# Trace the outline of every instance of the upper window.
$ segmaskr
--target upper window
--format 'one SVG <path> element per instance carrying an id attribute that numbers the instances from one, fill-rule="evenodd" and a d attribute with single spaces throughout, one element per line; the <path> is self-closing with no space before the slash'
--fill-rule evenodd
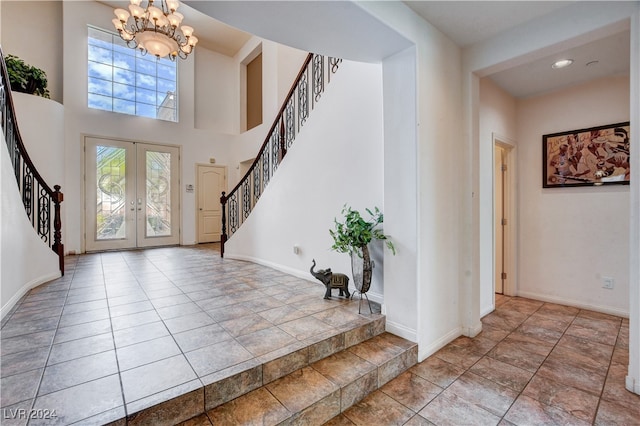
<path id="1" fill-rule="evenodd" d="M 92 108 L 177 122 L 177 64 L 168 59 L 158 59 L 152 55 L 142 56 L 139 50 L 129 48 L 119 36 L 93 27 L 88 27 L 88 106 Z"/>

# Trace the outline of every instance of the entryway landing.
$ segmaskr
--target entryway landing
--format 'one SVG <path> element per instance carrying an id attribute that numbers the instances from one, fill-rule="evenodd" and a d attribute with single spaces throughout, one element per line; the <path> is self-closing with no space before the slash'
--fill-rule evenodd
<path id="1" fill-rule="evenodd" d="M 251 263 L 220 258 L 217 244 L 90 254 L 65 258 L 66 276 L 31 290 L 3 321 L 1 347 L 2 425 L 26 424 L 25 413 L 35 414 L 28 424 L 175 424 L 203 413 L 319 361 L 382 334 L 380 344 L 388 348 L 395 337 L 384 333 L 385 319 L 380 313 L 358 315 L 358 302 L 334 296 L 332 300 L 323 300 L 324 289 L 322 285 Z M 404 355 L 402 371 L 417 361 L 417 348 L 411 343 L 411 356 Z"/>

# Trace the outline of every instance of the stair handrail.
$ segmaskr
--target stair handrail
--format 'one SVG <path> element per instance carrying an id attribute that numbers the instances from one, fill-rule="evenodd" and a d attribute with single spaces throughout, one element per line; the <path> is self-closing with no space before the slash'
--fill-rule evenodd
<path id="1" fill-rule="evenodd" d="M 220 200 L 222 211 L 221 257 L 224 257 L 224 246 L 229 237 L 227 230 L 232 235 L 249 215 L 270 179 L 291 146 L 295 138 L 308 117 L 310 111 L 319 100 L 321 95 L 324 91 L 325 84 L 329 82 L 331 74 L 336 72 L 342 59 L 327 56 L 326 75 L 324 55 L 309 53 L 306 58 L 283 103 L 257 155 L 248 170 L 232 190 L 228 194 L 223 190 Z M 242 196 L 242 216 L 238 204 Z M 311 80 L 311 93 L 309 93 L 309 80 Z M 311 108 L 309 108 L 309 98 L 311 98 Z M 296 104 L 298 114 L 296 120 Z"/>
<path id="2" fill-rule="evenodd" d="M 62 275 L 64 275 L 64 248 L 61 231 L 62 227 L 60 206 L 64 198 L 60 185 L 54 185 L 53 190 L 40 174 L 31 159 L 24 145 L 18 126 L 4 53 L 0 45 L 1 80 L 0 85 L 0 122 L 5 138 L 21 198 L 28 218 L 38 235 L 59 256 L 59 267 Z M 52 205 L 54 214 L 52 219 L 51 215 Z M 53 220 L 53 239 L 51 234 Z"/>

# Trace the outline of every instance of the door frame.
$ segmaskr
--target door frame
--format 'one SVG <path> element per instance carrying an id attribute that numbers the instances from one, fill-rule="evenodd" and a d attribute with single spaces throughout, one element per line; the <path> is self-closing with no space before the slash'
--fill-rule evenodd
<path id="1" fill-rule="evenodd" d="M 81 208 L 81 239 L 80 249 L 82 254 L 87 252 L 86 244 L 87 226 L 86 218 L 87 216 L 87 206 L 86 193 L 87 189 L 86 150 L 86 144 L 87 138 L 94 138 L 120 142 L 126 142 L 138 144 L 153 145 L 178 148 L 178 199 L 179 207 L 178 222 L 178 237 L 179 245 L 183 245 L 183 234 L 182 230 L 183 226 L 183 194 L 181 186 L 183 181 L 182 174 L 182 145 L 166 143 L 159 143 L 135 139 L 129 139 L 107 136 L 85 133 L 80 134 L 81 141 L 80 146 L 81 168 L 82 177 L 80 198 Z"/>
<path id="2" fill-rule="evenodd" d="M 514 141 L 496 133 L 492 133 L 492 147 L 494 151 L 496 146 L 504 149 L 507 170 L 504 176 L 504 192 L 505 200 L 503 208 L 505 212 L 504 216 L 507 221 L 507 225 L 504 229 L 504 243 L 503 247 L 504 253 L 504 267 L 507 273 L 507 278 L 503 283 L 503 294 L 507 296 L 513 296 L 517 295 L 518 281 L 517 258 L 517 207 L 516 191 L 517 175 L 517 148 Z M 493 264 L 492 299 L 495 299 L 495 284 L 496 276 L 499 272 L 495 270 L 496 258 L 496 243 L 495 239 L 496 233 L 495 225 L 497 212 L 495 207 L 496 203 L 495 183 L 496 179 L 495 172 L 495 155 L 492 154 L 492 178 L 494 190 L 492 196 L 493 224 L 493 249 L 492 256 Z"/>
<path id="3" fill-rule="evenodd" d="M 195 178 L 195 198 L 194 202 L 195 218 L 195 240 L 196 244 L 200 243 L 199 239 L 200 233 L 199 211 L 198 208 L 200 192 L 200 187 L 198 184 L 199 175 L 198 173 L 199 167 L 209 167 L 223 169 L 225 178 L 225 185 L 229 186 L 228 185 L 228 167 L 225 165 L 218 165 L 210 163 L 196 163 L 194 168 Z M 228 187 L 223 190 L 228 193 Z"/>

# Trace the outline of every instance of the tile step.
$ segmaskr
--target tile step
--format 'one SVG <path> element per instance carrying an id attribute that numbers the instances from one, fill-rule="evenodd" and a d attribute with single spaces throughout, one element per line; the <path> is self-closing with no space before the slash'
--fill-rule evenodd
<path id="1" fill-rule="evenodd" d="M 291 374 L 302 374 L 309 371 L 309 367 L 341 352 L 359 350 L 363 357 L 367 347 L 365 343 L 385 333 L 385 316 L 377 313 L 358 316 L 358 319 L 331 332 L 322 333 L 248 361 L 200 378 L 200 385 L 185 388 L 181 387 L 173 389 L 172 394 L 160 396 L 154 400 L 165 400 L 138 406 L 135 412 L 129 412 L 126 417 L 109 423 L 109 426 L 137 425 L 171 426 L 202 415 L 207 419 L 206 413 L 260 388 L 270 394 L 266 387 Z M 210 425 L 208 420 L 204 423 L 184 423 L 190 425 Z M 390 353 L 399 351 L 391 347 L 398 345 L 388 344 Z M 384 381 L 386 370 L 391 366 L 383 366 L 382 376 Z M 399 339 L 389 333 L 385 340 Z M 384 358 L 378 354 L 378 362 Z M 404 345 L 412 343 L 404 341 Z"/>
<path id="2" fill-rule="evenodd" d="M 385 332 L 367 340 L 305 366 L 239 397 L 216 407 L 199 416 L 184 423 L 185 426 L 217 424 L 234 425 L 243 424 L 282 425 L 297 424 L 320 425 L 332 419 L 417 363 L 417 344 Z"/>

